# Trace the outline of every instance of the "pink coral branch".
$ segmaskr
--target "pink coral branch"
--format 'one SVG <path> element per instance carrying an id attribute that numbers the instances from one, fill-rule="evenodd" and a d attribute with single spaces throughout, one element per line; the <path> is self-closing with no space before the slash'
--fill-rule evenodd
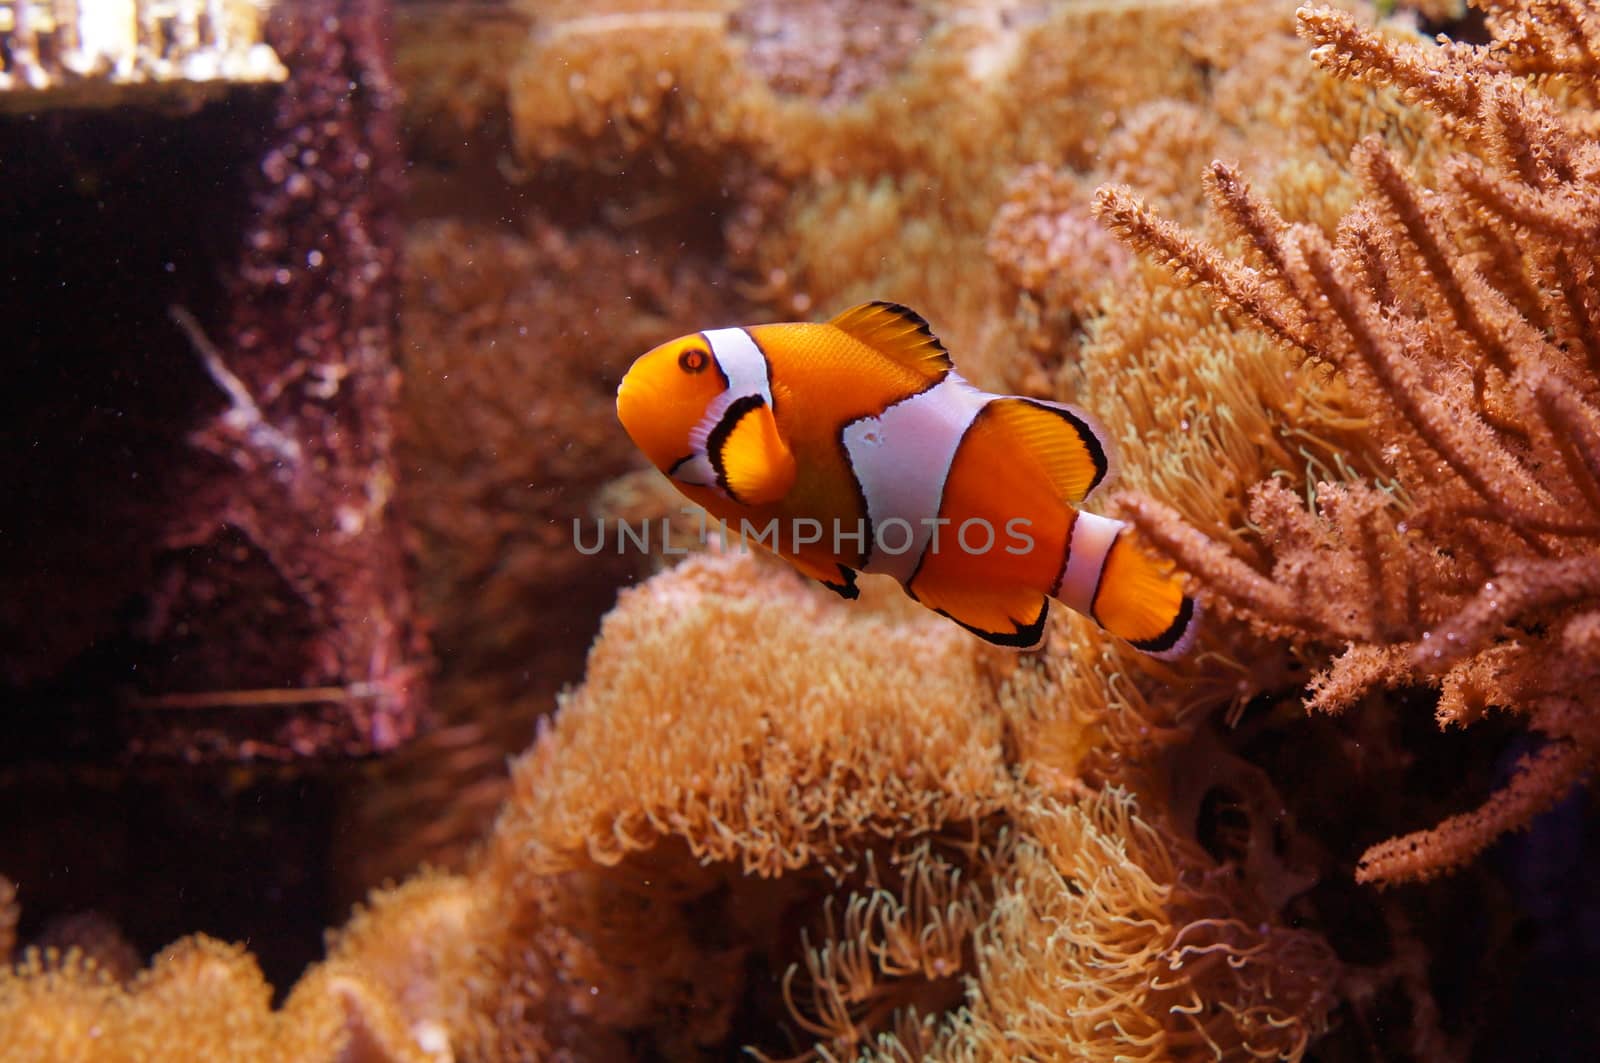
<path id="1" fill-rule="evenodd" d="M 1388 885 L 1408 881 L 1423 881 L 1470 861 L 1502 835 L 1526 826 L 1533 818 L 1559 801 L 1588 767 L 1592 755 L 1584 748 L 1559 740 L 1520 760 L 1517 775 L 1476 810 L 1447 818 L 1436 827 L 1394 838 L 1369 848 L 1363 855 L 1356 870 L 1357 882 Z"/>
<path id="2" fill-rule="evenodd" d="M 1412 665 L 1421 672 L 1437 674 L 1484 648 L 1508 624 L 1537 610 L 1600 597 L 1600 566 L 1592 555 L 1555 559 L 1520 559 L 1506 563 L 1478 595 L 1447 623 L 1424 634 L 1412 652 Z"/>

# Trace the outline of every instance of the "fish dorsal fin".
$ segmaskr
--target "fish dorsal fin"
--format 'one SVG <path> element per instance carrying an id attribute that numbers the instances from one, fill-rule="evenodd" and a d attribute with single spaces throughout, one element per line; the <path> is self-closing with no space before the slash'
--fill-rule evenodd
<path id="1" fill-rule="evenodd" d="M 796 460 L 780 433 L 770 407 L 760 396 L 749 396 L 735 401 L 709 436 L 706 443 L 707 454 L 719 484 L 738 502 L 749 505 L 760 505 L 780 500 L 793 485 L 796 475 Z"/>
<path id="2" fill-rule="evenodd" d="M 984 413 L 1013 433 L 1019 454 L 1030 454 L 1040 462 L 1059 496 L 1072 505 L 1080 503 L 1106 479 L 1111 469 L 1110 450 L 1103 433 L 1087 414 L 1071 406 L 1027 398 L 1009 397 L 994 400 Z"/>
<path id="3" fill-rule="evenodd" d="M 849 308 L 832 319 L 829 323 L 902 365 L 933 378 L 952 368 L 950 356 L 933 332 L 927 321 L 914 311 L 900 304 L 884 301 L 873 301 Z"/>

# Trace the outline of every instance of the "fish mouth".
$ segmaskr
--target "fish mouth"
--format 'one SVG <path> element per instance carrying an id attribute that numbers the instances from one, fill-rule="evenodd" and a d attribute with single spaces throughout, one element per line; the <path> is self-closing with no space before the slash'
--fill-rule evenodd
<path id="1" fill-rule="evenodd" d="M 617 418 L 636 446 L 653 459 L 657 456 L 652 446 L 661 431 L 662 408 L 656 390 L 631 371 L 623 377 L 618 387 L 616 401 Z"/>
<path id="2" fill-rule="evenodd" d="M 643 403 L 642 388 L 635 374 L 631 371 L 624 375 L 617 388 L 616 401 L 617 414 L 624 427 L 631 429 L 630 425 L 635 422 L 635 418 L 642 413 Z"/>

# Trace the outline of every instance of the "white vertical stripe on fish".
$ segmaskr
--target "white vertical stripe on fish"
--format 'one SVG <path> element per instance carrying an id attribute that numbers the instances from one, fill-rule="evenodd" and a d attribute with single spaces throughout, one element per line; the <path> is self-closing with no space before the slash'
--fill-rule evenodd
<path id="1" fill-rule="evenodd" d="M 842 432 L 843 443 L 867 507 L 868 526 L 875 540 L 882 535 L 881 544 L 897 549 L 908 538 L 905 550 L 882 549 L 879 541 L 869 542 L 869 555 L 863 570 L 890 575 L 904 583 L 909 581 L 932 538 L 944 486 L 962 438 L 980 410 L 995 397 L 980 391 L 952 371 L 937 385 L 888 407 L 881 414 L 851 422 Z M 886 521 L 904 521 L 909 528 L 884 529 Z M 941 550 L 950 538 L 941 537 Z"/>
<path id="2" fill-rule="evenodd" d="M 1058 586 L 1052 590 L 1051 595 L 1085 616 L 1093 617 L 1093 601 L 1108 554 L 1118 535 L 1125 526 L 1124 522 L 1079 510 L 1072 526 L 1067 563 Z"/>
<path id="3" fill-rule="evenodd" d="M 758 394 L 770 404 L 771 398 L 768 364 L 765 357 L 749 332 L 743 328 L 726 328 L 702 332 L 729 382 L 728 393 L 735 399 Z"/>

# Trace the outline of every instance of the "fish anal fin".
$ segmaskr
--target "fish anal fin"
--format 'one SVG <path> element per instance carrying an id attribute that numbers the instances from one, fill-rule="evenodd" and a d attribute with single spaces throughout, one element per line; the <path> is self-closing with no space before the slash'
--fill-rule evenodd
<path id="1" fill-rule="evenodd" d="M 1023 587 L 1006 588 L 958 586 L 925 580 L 914 580 L 907 592 L 920 603 L 947 617 L 979 637 L 995 645 L 1020 649 L 1036 648 L 1042 641 L 1049 608 L 1049 599 L 1041 592 Z"/>
<path id="2" fill-rule="evenodd" d="M 1106 480 L 1111 470 L 1110 448 L 1103 433 L 1088 415 L 1071 406 L 1025 398 L 1010 397 L 993 400 L 983 414 L 1005 429 L 1015 441 L 1018 454 L 1026 454 L 1039 462 L 1059 497 L 1073 505 L 1080 503 Z"/>
<path id="3" fill-rule="evenodd" d="M 706 450 L 718 483 L 735 501 L 748 505 L 761 505 L 775 502 L 788 493 L 796 478 L 796 463 L 792 453 L 782 437 L 770 407 L 757 396 L 734 402 L 707 440 Z"/>
<path id="4" fill-rule="evenodd" d="M 803 574 L 817 581 L 847 600 L 853 600 L 859 597 L 860 592 L 856 582 L 857 572 L 841 563 L 834 562 L 820 563 L 798 557 L 785 555 L 785 559 Z"/>
<path id="5" fill-rule="evenodd" d="M 914 311 L 900 304 L 886 301 L 873 301 L 849 308 L 832 319 L 829 323 L 902 365 L 922 373 L 931 378 L 950 370 L 953 362 L 927 321 Z"/>

